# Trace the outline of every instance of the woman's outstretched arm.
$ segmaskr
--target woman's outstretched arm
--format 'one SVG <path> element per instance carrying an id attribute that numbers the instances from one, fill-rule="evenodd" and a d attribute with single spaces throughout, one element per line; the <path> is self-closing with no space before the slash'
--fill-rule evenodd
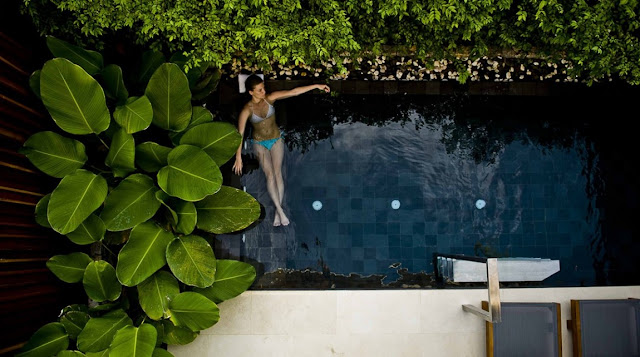
<path id="1" fill-rule="evenodd" d="M 330 92 L 330 87 L 325 84 L 312 84 L 314 85 L 303 86 L 297 87 L 290 90 L 278 91 L 273 92 L 268 94 L 266 97 L 267 100 L 272 103 L 277 100 L 291 97 L 299 95 L 305 93 L 314 89 L 322 90 L 326 92 Z"/>
<path id="2" fill-rule="evenodd" d="M 247 122 L 250 115 L 250 110 L 246 105 L 242 110 L 239 116 L 238 121 L 238 131 L 241 135 L 241 139 L 240 144 L 236 152 L 235 161 L 233 166 L 233 170 L 237 175 L 241 175 L 243 166 L 242 158 L 241 156 L 244 138 L 244 134 Z"/>

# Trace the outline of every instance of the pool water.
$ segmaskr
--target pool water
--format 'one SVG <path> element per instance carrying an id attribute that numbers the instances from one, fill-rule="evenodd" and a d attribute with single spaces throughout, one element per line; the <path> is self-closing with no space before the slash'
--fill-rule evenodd
<path id="1" fill-rule="evenodd" d="M 566 286 L 628 285 L 639 283 L 640 243 L 633 222 L 638 200 L 638 181 L 632 153 L 633 134 L 624 125 L 625 108 L 633 104 L 629 98 L 569 96 L 547 97 L 471 96 L 463 93 L 449 96 L 366 95 L 302 96 L 277 102 L 277 119 L 285 130 L 286 153 L 283 171 L 286 189 L 283 206 L 292 222 L 288 227 L 272 227 L 274 209 L 267 192 L 263 173 L 256 167 L 241 178 L 242 185 L 264 206 L 263 219 L 242 233 L 217 237 L 216 247 L 259 268 L 258 288 L 344 288 L 432 287 L 433 253 L 442 253 L 494 257 L 532 257 L 560 259 L 561 271 L 535 286 Z M 252 155 L 250 148 L 245 152 L 250 163 Z M 479 210 L 477 200 L 485 201 Z"/>

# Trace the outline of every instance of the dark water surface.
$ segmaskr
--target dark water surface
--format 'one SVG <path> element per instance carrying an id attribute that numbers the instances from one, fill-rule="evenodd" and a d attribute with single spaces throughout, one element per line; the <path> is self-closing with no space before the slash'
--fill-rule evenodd
<path id="1" fill-rule="evenodd" d="M 533 97 L 452 95 L 448 96 L 373 95 L 301 96 L 276 103 L 278 121 L 285 130 L 286 153 L 284 171 L 286 189 L 284 207 L 293 223 L 287 227 L 272 227 L 274 208 L 267 193 L 263 172 L 256 167 L 241 178 L 242 185 L 264 206 L 263 220 L 242 233 L 216 237 L 216 252 L 254 263 L 260 274 L 255 288 L 387 288 L 432 286 L 433 252 L 493 257 L 540 257 L 560 260 L 561 271 L 536 286 L 574 286 L 631 285 L 640 283 L 640 243 L 637 232 L 638 178 L 635 155 L 637 136 L 630 126 L 637 116 L 635 105 L 637 94 L 609 96 L 598 94 L 582 96 Z M 478 198 L 487 202 L 483 210 L 475 207 Z M 247 166 L 252 167 L 252 152 L 247 150 Z M 320 200 L 323 209 L 316 211 L 311 204 Z M 400 201 L 400 209 L 392 209 L 392 200 Z"/>

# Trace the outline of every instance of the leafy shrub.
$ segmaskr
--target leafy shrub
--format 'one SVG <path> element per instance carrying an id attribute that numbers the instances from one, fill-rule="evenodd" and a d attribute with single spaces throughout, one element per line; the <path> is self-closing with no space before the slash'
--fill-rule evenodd
<path id="1" fill-rule="evenodd" d="M 104 65 L 102 54 L 80 48 L 50 36 L 46 43 L 54 56 L 32 75 L 31 85 L 62 132 L 46 131 L 33 134 L 20 151 L 41 171 L 60 180 L 56 188 L 39 201 L 36 208 L 36 221 L 79 245 L 104 248 L 96 260 L 84 252 L 53 256 L 47 263 L 48 268 L 65 283 L 82 283 L 91 304 L 69 306 L 62 311 L 59 321 L 45 325 L 34 334 L 19 356 L 83 355 L 102 356 L 157 356 L 170 355 L 162 346 L 190 343 L 200 331 L 214 325 L 219 319 L 218 303 L 236 296 L 250 287 L 257 274 L 250 264 L 232 260 L 217 260 L 207 237 L 208 233 L 225 233 L 244 229 L 260 216 L 260 204 L 244 191 L 222 185 L 220 166 L 233 156 L 242 138 L 232 124 L 213 121 L 213 116 L 206 108 L 192 104 L 192 91 L 201 81 L 206 69 L 184 73 L 181 67 L 155 52 L 146 53 L 132 85 L 126 85 L 121 67 L 115 64 Z"/>

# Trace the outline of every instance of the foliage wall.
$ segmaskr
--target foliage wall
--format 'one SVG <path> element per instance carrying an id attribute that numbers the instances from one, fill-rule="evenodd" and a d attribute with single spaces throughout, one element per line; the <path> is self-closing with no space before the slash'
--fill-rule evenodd
<path id="1" fill-rule="evenodd" d="M 553 59 L 563 58 L 573 63 L 575 74 L 596 79 L 608 74 L 616 75 L 633 84 L 640 83 L 639 5 L 637 0 L 479 0 L 475 1 L 453 0 L 181 0 L 148 1 L 142 0 L 103 2 L 80 0 L 24 0 L 25 9 L 43 34 L 55 34 L 78 42 L 98 44 L 114 33 L 123 32 L 139 43 L 173 51 L 180 50 L 187 54 L 190 66 L 196 66 L 202 61 L 209 61 L 218 67 L 236 58 L 266 69 L 274 62 L 314 64 L 324 60 L 380 52 L 387 46 L 398 46 L 408 49 L 420 57 L 453 58 L 462 51 L 468 52 L 473 59 L 490 53 L 491 49 L 506 49 L 522 53 L 533 53 Z"/>

